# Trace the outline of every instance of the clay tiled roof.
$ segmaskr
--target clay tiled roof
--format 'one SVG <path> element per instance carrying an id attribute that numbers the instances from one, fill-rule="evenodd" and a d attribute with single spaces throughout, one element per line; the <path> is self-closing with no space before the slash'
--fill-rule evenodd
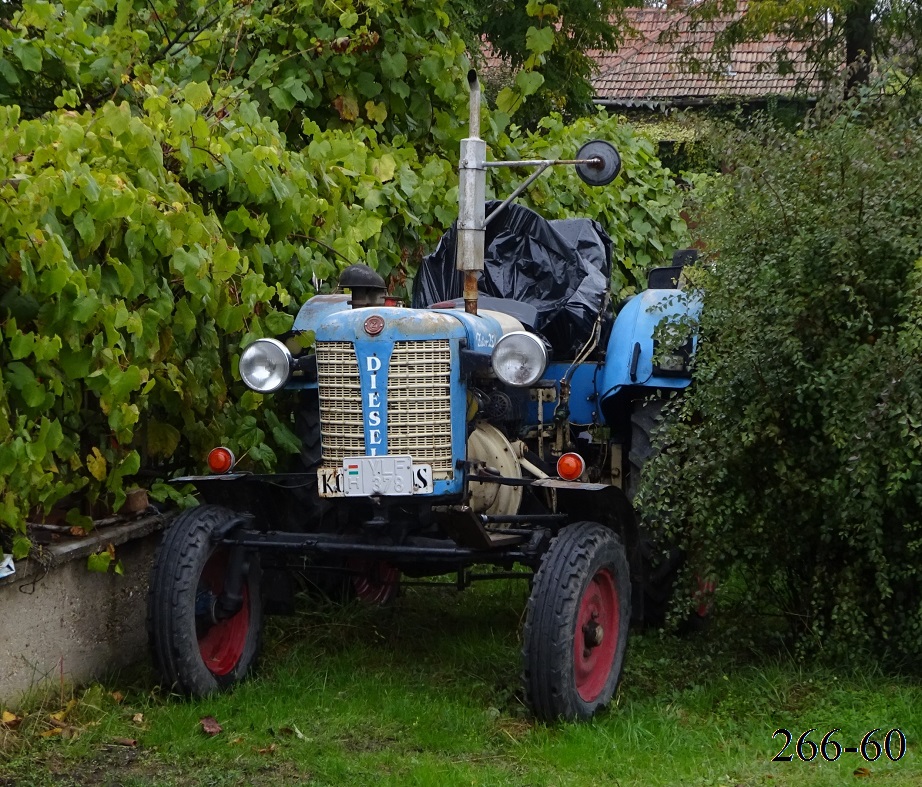
<path id="1" fill-rule="evenodd" d="M 599 68 L 593 82 L 597 103 L 618 106 L 638 106 L 653 102 L 669 105 L 709 104 L 722 99 L 752 101 L 775 96 L 816 95 L 818 84 L 810 78 L 802 44 L 770 36 L 758 42 L 739 44 L 733 49 L 728 63 L 723 64 L 719 77 L 705 65 L 696 74 L 688 64 L 689 55 L 701 61 L 716 57 L 714 46 L 716 33 L 738 16 L 692 22 L 684 11 L 665 8 L 630 8 L 627 17 L 637 34 L 627 38 L 617 52 L 592 52 Z M 779 75 L 775 57 L 783 51 L 795 73 Z M 746 7 L 742 2 L 740 14 Z"/>

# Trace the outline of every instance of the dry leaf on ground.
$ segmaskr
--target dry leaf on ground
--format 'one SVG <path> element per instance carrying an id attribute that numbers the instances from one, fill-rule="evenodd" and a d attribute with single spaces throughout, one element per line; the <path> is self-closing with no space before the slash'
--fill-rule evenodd
<path id="1" fill-rule="evenodd" d="M 222 728 L 213 716 L 207 716 L 200 719 L 201 728 L 204 733 L 210 736 L 213 736 L 223 731 Z"/>

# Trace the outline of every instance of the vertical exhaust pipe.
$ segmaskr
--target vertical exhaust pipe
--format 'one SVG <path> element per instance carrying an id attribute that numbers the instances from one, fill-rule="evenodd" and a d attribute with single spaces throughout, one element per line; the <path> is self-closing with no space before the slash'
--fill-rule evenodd
<path id="1" fill-rule="evenodd" d="M 481 93 L 476 71 L 471 69 L 468 73 L 470 93 L 469 116 L 469 136 L 461 141 L 459 168 L 459 208 L 456 259 L 457 270 L 463 273 L 464 279 L 463 295 L 466 313 L 477 314 L 478 292 L 478 279 L 484 268 L 486 143 L 479 137 Z"/>
<path id="2" fill-rule="evenodd" d="M 478 77 L 475 69 L 470 69 L 467 76 L 469 85 L 469 138 L 479 138 L 480 126 L 481 91 Z"/>

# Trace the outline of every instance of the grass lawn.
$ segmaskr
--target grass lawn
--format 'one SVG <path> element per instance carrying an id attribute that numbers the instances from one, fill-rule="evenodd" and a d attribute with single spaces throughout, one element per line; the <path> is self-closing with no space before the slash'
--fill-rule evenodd
<path id="1" fill-rule="evenodd" d="M 547 785 L 659 785 L 804 787 L 853 784 L 922 785 L 922 683 L 916 678 L 888 676 L 873 666 L 818 667 L 755 650 L 718 630 L 685 639 L 655 632 L 632 636 L 622 683 L 614 706 L 591 723 L 550 726 L 533 723 L 521 703 L 518 684 L 518 636 L 526 592 L 525 582 L 478 586 L 464 593 L 409 587 L 390 608 L 333 607 L 305 601 L 296 617 L 271 618 L 258 674 L 228 694 L 201 701 L 189 701 L 159 690 L 146 666 L 80 690 L 56 688 L 5 711 L 17 718 L 0 727 L 0 787 L 62 784 L 87 785 Z M 808 739 L 819 745 L 827 731 L 843 747 L 859 747 L 865 734 L 879 727 L 873 738 L 882 745 L 889 730 L 899 727 L 909 745 L 896 762 L 883 753 L 871 763 L 857 753 L 843 753 L 834 761 L 802 761 L 795 750 L 798 737 L 815 727 Z M 794 756 L 791 762 L 772 761 L 786 743 L 778 728 L 786 728 L 794 738 L 783 754 Z M 211 716 L 222 729 L 211 737 L 203 732 L 201 719 Z M 898 755 L 898 734 L 891 735 L 891 754 Z"/>

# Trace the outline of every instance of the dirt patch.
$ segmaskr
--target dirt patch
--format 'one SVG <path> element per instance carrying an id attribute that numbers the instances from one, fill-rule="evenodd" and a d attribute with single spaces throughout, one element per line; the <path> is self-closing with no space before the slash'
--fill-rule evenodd
<path id="1" fill-rule="evenodd" d="M 107 787 L 199 787 L 204 784 L 219 782 L 224 787 L 258 784 L 267 787 L 310 781 L 310 774 L 299 772 L 291 763 L 276 763 L 254 767 L 237 767 L 191 761 L 180 763 L 167 761 L 160 754 L 127 747 L 106 747 L 77 762 L 57 756 L 15 765 L 11 770 L 5 767 L 8 775 L 0 777 L 0 787 Z"/>

